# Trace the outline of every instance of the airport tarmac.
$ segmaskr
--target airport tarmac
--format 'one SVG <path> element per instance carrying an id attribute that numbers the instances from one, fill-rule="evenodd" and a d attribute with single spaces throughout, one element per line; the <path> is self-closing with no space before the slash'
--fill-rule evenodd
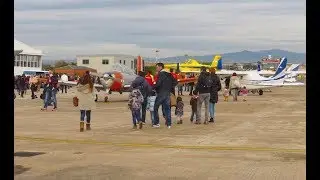
<path id="1" fill-rule="evenodd" d="M 72 98 L 74 94 L 72 90 L 66 94 L 58 94 L 58 111 L 41 112 L 42 101 L 40 99 L 30 100 L 30 91 L 24 99 L 18 97 L 15 101 L 15 180 L 51 180 L 56 179 L 67 180 L 102 180 L 149 179 L 156 180 L 173 179 L 182 180 L 186 179 L 209 180 L 251 180 L 255 179 L 264 180 L 274 179 L 281 180 L 306 180 L 306 110 L 306 91 L 305 87 L 289 87 L 275 88 L 270 92 L 265 92 L 263 96 L 249 94 L 247 102 L 223 102 L 223 97 L 219 97 L 221 101 L 216 106 L 216 123 L 207 125 L 199 125 L 191 124 L 189 120 L 190 113 L 189 96 L 184 96 L 185 110 L 184 121 L 182 125 L 173 124 L 171 129 L 165 128 L 163 119 L 161 119 L 161 127 L 157 129 L 150 128 L 150 115 L 147 113 L 147 123 L 142 130 L 132 130 L 131 115 L 126 106 L 127 94 L 114 93 L 109 97 L 110 103 L 98 102 L 92 114 L 92 131 L 79 132 L 79 109 L 72 106 Z"/>

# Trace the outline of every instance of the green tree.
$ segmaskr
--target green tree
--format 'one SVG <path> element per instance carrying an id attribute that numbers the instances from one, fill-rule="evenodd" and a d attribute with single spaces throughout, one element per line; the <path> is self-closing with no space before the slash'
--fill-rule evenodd
<path id="1" fill-rule="evenodd" d="M 48 71 L 53 70 L 53 67 L 50 65 L 43 65 L 42 68 L 44 71 Z"/>
<path id="2" fill-rule="evenodd" d="M 60 60 L 56 62 L 54 66 L 55 68 L 64 67 L 62 66 L 67 66 L 68 64 L 68 63 L 62 60 Z"/>
<path id="3" fill-rule="evenodd" d="M 76 67 L 77 63 L 75 62 L 71 62 L 70 65 L 75 65 Z"/>
<path id="4" fill-rule="evenodd" d="M 154 76 L 156 72 L 156 66 L 145 66 L 144 69 L 146 71 L 151 71 L 151 72 Z"/>

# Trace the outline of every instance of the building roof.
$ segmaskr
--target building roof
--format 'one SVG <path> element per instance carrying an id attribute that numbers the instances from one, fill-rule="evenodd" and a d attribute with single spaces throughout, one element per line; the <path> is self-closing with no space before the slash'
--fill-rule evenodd
<path id="1" fill-rule="evenodd" d="M 54 69 L 66 69 L 81 70 L 92 70 L 97 71 L 95 69 L 82 66 L 71 65 L 68 65 L 66 66 L 61 67 L 57 68 Z"/>
<path id="2" fill-rule="evenodd" d="M 23 43 L 15 39 L 14 40 L 14 51 L 18 51 L 21 50 L 23 51 L 19 54 L 30 55 L 43 55 L 42 51 L 37 49 L 35 49 L 31 47 L 30 46 Z"/>

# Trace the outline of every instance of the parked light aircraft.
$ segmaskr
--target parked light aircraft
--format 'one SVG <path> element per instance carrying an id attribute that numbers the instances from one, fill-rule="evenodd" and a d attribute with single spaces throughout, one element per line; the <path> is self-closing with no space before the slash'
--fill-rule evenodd
<path id="1" fill-rule="evenodd" d="M 284 81 L 284 86 L 301 86 L 305 85 L 304 83 L 300 82 L 298 82 L 296 78 L 297 78 L 298 75 L 304 75 L 307 73 L 304 71 L 299 71 L 299 68 L 300 64 L 293 64 L 287 69 L 286 74 Z"/>
<path id="2" fill-rule="evenodd" d="M 190 59 L 183 63 L 177 63 L 169 64 L 165 64 L 165 70 L 174 69 L 178 70 L 181 72 L 190 73 L 195 72 L 199 72 L 201 67 L 205 67 L 209 68 L 213 67 L 217 69 L 218 70 L 222 69 L 222 60 L 220 55 L 217 55 L 212 58 L 212 62 L 211 65 L 207 65 L 199 63 L 198 61 L 194 59 Z"/>
<path id="3" fill-rule="evenodd" d="M 239 78 L 240 76 L 240 82 L 242 87 L 245 86 L 249 90 L 250 90 L 254 93 L 258 91 L 259 91 L 259 95 L 263 95 L 263 89 L 269 89 L 273 87 L 278 87 L 283 86 L 284 82 L 285 73 L 285 69 L 287 64 L 287 58 L 283 57 L 281 61 L 274 74 L 270 77 L 264 77 L 260 75 L 258 70 L 246 71 L 221 70 L 217 70 L 216 73 L 220 78 L 224 79 L 229 76 L 230 76 L 234 73 L 236 73 Z M 196 82 L 198 78 L 188 78 L 190 79 L 185 79 L 184 82 Z"/>
<path id="4" fill-rule="evenodd" d="M 137 76 L 132 71 L 121 65 L 115 64 L 113 67 L 113 71 L 102 74 L 95 73 L 91 73 L 91 76 L 95 79 L 94 88 L 95 86 L 95 91 L 96 101 L 98 101 L 98 96 L 102 95 L 105 102 L 109 101 L 108 100 L 108 95 L 106 94 L 110 94 L 113 92 L 118 92 L 122 95 L 122 92 L 126 92 L 130 91 L 130 86 L 132 82 Z M 59 79 L 59 84 L 62 85 L 75 86 L 79 83 L 76 81 L 68 81 L 68 77 L 66 75 L 62 75 L 60 81 Z"/>

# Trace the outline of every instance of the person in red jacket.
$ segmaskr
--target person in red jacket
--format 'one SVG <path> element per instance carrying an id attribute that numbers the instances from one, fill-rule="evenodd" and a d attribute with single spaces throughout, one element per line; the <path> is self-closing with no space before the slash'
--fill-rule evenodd
<path id="1" fill-rule="evenodd" d="M 177 80 L 177 74 L 173 71 L 175 70 L 171 68 L 170 71 L 170 72 L 173 77 L 173 78 Z M 172 88 L 172 92 L 175 96 L 175 87 Z"/>
<path id="2" fill-rule="evenodd" d="M 147 70 L 147 73 L 145 77 L 146 80 L 150 86 L 154 86 L 153 85 L 155 82 L 154 77 L 149 70 L 148 72 Z"/>

